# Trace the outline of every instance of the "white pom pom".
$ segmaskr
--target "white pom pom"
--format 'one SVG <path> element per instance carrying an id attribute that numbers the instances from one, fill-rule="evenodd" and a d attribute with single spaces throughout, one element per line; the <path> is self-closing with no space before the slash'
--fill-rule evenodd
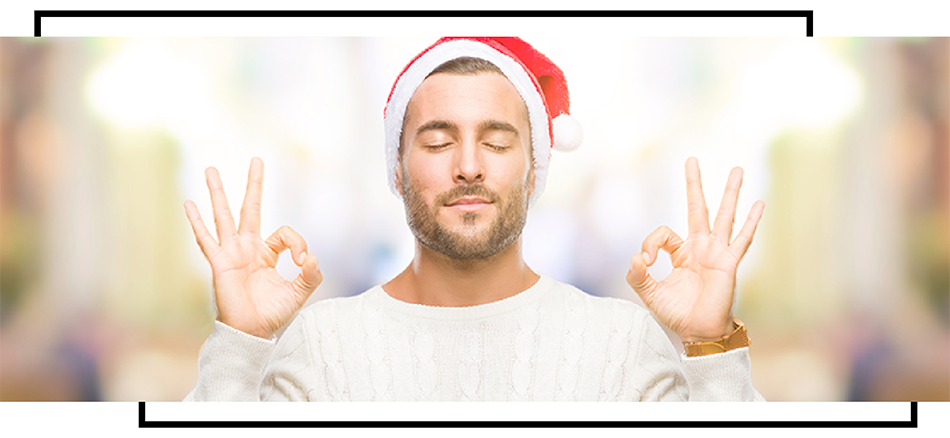
<path id="1" fill-rule="evenodd" d="M 581 144 L 583 139 L 583 131 L 579 122 L 574 118 L 567 114 L 562 114 L 553 119 L 553 148 L 562 152 L 568 152 L 576 150 Z"/>

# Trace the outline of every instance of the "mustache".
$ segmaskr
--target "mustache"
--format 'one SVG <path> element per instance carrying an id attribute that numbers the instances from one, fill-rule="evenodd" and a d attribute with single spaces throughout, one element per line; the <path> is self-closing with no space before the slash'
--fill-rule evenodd
<path id="1" fill-rule="evenodd" d="M 460 198 L 468 196 L 480 197 L 492 203 L 497 202 L 500 198 L 498 193 L 488 188 L 482 184 L 465 185 L 457 186 L 450 190 L 439 195 L 436 199 L 436 205 L 446 205 Z"/>

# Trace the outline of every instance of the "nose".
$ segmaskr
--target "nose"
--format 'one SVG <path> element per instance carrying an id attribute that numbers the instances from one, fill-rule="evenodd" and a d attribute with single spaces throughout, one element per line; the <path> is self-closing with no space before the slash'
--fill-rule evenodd
<path id="1" fill-rule="evenodd" d="M 465 141 L 456 151 L 455 182 L 462 184 L 471 184 L 483 182 L 485 173 L 482 152 L 477 146 L 476 141 Z"/>

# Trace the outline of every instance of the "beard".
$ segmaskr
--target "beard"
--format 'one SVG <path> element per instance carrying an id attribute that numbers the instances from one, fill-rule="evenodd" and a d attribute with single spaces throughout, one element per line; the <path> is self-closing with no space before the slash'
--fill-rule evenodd
<path id="1" fill-rule="evenodd" d="M 463 261 L 470 261 L 488 258 L 507 248 L 518 239 L 525 225 L 528 206 L 528 181 L 509 192 L 507 197 L 503 198 L 496 192 L 481 184 L 461 185 L 437 196 L 433 207 L 427 206 L 421 195 L 412 188 L 408 178 L 404 178 L 402 185 L 408 225 L 416 239 L 423 245 L 452 259 Z M 492 203 L 497 211 L 496 217 L 487 228 L 479 227 L 478 218 L 487 213 L 475 212 L 462 214 L 462 224 L 459 230 L 451 230 L 438 220 L 439 210 L 449 202 L 464 196 L 478 196 Z M 408 175 L 404 169 L 403 174 Z"/>

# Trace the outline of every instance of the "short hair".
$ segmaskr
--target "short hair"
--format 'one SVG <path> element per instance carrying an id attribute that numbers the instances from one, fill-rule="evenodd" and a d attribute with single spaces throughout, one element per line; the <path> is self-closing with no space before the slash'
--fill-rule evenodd
<path id="1" fill-rule="evenodd" d="M 477 75 L 485 73 L 495 73 L 504 76 L 504 74 L 499 67 L 488 61 L 480 58 L 470 57 L 460 57 L 442 63 L 426 76 L 426 78 L 436 74 Z M 399 146 L 397 154 L 401 157 L 404 149 L 403 141 L 404 137 L 404 132 L 408 115 L 408 105 L 402 121 L 402 127 L 400 133 Z"/>
<path id="2" fill-rule="evenodd" d="M 504 75 L 500 68 L 494 64 L 481 58 L 469 57 L 460 57 L 443 63 L 437 67 L 430 73 L 426 77 L 441 73 L 464 75 L 473 75 L 483 73 L 495 73 Z"/>

